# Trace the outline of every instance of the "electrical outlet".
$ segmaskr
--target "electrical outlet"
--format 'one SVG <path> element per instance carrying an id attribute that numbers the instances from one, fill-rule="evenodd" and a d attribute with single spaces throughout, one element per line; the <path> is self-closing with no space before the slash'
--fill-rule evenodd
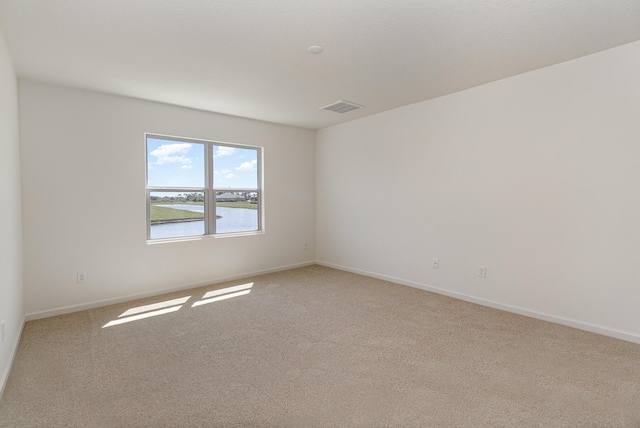
<path id="1" fill-rule="evenodd" d="M 432 268 L 437 269 L 439 268 L 439 259 L 437 258 L 433 258 L 432 261 Z"/>
<path id="2" fill-rule="evenodd" d="M 1 341 L 4 341 L 5 337 L 5 322 L 4 320 L 0 322 L 0 331 Z"/>
<path id="3" fill-rule="evenodd" d="M 86 273 L 84 272 L 78 272 L 77 275 L 77 283 L 85 283 L 86 281 Z"/>
<path id="4" fill-rule="evenodd" d="M 486 278 L 486 267 L 482 266 L 479 266 L 477 271 L 478 277 L 485 278 Z"/>

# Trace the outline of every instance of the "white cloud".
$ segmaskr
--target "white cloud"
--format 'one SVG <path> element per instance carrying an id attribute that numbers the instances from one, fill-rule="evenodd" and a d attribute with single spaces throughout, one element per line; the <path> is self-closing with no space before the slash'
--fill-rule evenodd
<path id="1" fill-rule="evenodd" d="M 234 178 L 236 176 L 228 169 L 225 169 L 221 170 L 214 170 L 214 175 L 217 177 L 221 177 L 220 179 L 222 180 L 223 178 L 228 179 Z"/>
<path id="2" fill-rule="evenodd" d="M 235 168 L 235 170 L 242 171 L 249 171 L 254 170 L 256 169 L 257 161 L 255 158 L 254 160 L 253 160 L 249 162 L 244 162 L 239 166 Z"/>
<path id="3" fill-rule="evenodd" d="M 185 164 L 180 168 L 185 169 L 191 169 L 193 166 L 189 164 Z"/>
<path id="4" fill-rule="evenodd" d="M 226 146 L 218 146 L 218 148 L 214 155 L 214 157 L 227 156 L 229 156 L 235 153 L 235 148 Z"/>
<path id="5" fill-rule="evenodd" d="M 165 144 L 150 152 L 151 155 L 157 158 L 155 165 L 161 165 L 165 163 L 177 163 L 185 165 L 190 165 L 192 161 L 189 157 L 183 156 L 190 151 L 192 144 L 186 143 L 176 143 L 174 144 Z"/>

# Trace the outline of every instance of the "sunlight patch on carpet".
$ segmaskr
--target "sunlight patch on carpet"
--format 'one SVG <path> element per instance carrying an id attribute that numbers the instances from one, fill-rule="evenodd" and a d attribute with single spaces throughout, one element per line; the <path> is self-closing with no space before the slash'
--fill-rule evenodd
<path id="1" fill-rule="evenodd" d="M 193 303 L 191 307 L 195 307 L 210 303 L 214 303 L 215 302 L 245 295 L 249 294 L 253 285 L 253 282 L 237 286 L 229 287 L 222 289 L 218 290 L 214 290 L 206 293 L 201 300 Z"/>
<path id="2" fill-rule="evenodd" d="M 157 303 L 136 307 L 129 309 L 120 315 L 119 318 L 135 315 L 141 313 L 170 307 L 184 304 L 189 300 L 191 296 L 187 296 L 185 297 L 179 298 Z"/>
<path id="3" fill-rule="evenodd" d="M 121 318 L 111 321 L 103 326 L 102 328 L 105 328 L 126 323 L 143 319 L 156 316 L 165 314 L 177 311 L 183 306 L 181 305 L 172 307 L 144 313 L 132 316 L 125 318 Z"/>
<path id="4" fill-rule="evenodd" d="M 130 322 L 175 312 L 181 309 L 184 304 L 192 297 L 190 296 L 183 297 L 146 305 L 131 308 L 122 313 L 118 318 L 107 323 L 101 328 L 105 328 Z M 249 294 L 254 283 L 248 283 L 210 291 L 204 294 L 201 300 L 194 302 L 191 306 L 191 308 L 203 305 L 233 298 Z"/>

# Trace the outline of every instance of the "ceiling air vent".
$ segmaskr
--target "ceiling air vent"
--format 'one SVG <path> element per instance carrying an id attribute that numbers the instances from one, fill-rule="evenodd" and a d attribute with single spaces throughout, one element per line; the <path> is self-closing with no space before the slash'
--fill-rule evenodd
<path id="1" fill-rule="evenodd" d="M 359 104 L 343 100 L 339 101 L 331 104 L 320 108 L 322 109 L 339 113 L 345 113 L 359 109 L 365 107 L 365 106 Z"/>

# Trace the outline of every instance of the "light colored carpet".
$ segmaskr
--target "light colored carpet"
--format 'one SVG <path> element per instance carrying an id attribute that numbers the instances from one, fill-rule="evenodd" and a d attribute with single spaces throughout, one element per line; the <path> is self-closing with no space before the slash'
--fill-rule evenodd
<path id="1" fill-rule="evenodd" d="M 319 266 L 312 266 L 27 323 L 0 408 L 0 427 L 489 427 L 640 427 L 640 345 L 495 310 L 395 284 Z M 133 321 L 136 307 L 172 300 L 173 306 L 139 309 L 168 311 L 161 315 Z M 103 328 L 111 320 L 132 321 Z M 211 293 L 203 300 L 205 293 L 221 288 L 226 294 Z M 253 283 L 233 290 L 227 287 Z"/>

